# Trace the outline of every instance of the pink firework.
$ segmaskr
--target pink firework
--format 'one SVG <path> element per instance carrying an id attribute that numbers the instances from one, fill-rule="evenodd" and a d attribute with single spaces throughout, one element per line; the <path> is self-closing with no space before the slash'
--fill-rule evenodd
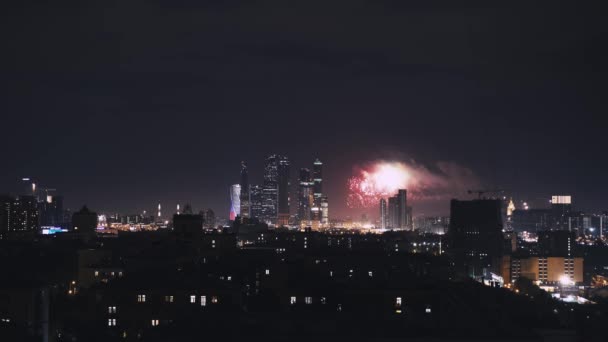
<path id="1" fill-rule="evenodd" d="M 403 189 L 407 188 L 410 178 L 410 173 L 405 165 L 401 163 L 391 162 L 381 162 L 374 164 L 369 168 L 359 170 L 357 175 L 350 178 L 348 182 L 349 192 L 347 200 L 347 205 L 352 208 L 361 207 L 369 207 L 377 205 L 380 199 L 395 195 L 398 189 Z"/>

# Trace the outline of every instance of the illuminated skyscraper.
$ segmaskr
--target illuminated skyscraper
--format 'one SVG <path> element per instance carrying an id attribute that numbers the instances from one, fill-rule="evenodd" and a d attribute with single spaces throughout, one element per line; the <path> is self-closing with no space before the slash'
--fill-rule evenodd
<path id="1" fill-rule="evenodd" d="M 269 155 L 266 159 L 265 164 L 262 195 L 262 209 L 259 218 L 263 221 L 271 223 L 275 223 L 277 218 L 278 208 L 279 186 L 278 175 L 279 161 L 280 157 L 277 155 Z"/>
<path id="2" fill-rule="evenodd" d="M 385 199 L 381 197 L 380 202 L 379 208 L 380 210 L 380 228 L 385 229 L 387 228 L 387 214 L 388 216 L 387 209 L 387 203 Z"/>
<path id="3" fill-rule="evenodd" d="M 289 221 L 290 213 L 290 194 L 291 182 L 290 163 L 288 157 L 280 156 L 278 164 L 278 225 L 287 225 Z"/>
<path id="4" fill-rule="evenodd" d="M 236 216 L 240 216 L 241 204 L 240 205 L 241 188 L 240 184 L 235 184 L 231 186 L 230 193 L 231 204 L 230 215 L 230 220 L 233 221 L 235 220 Z"/>
<path id="5" fill-rule="evenodd" d="M 263 210 L 263 190 L 262 186 L 258 185 L 250 185 L 250 216 L 256 218 L 261 218 Z"/>
<path id="6" fill-rule="evenodd" d="M 300 169 L 299 182 L 298 207 L 298 219 L 302 225 L 310 225 L 311 217 L 311 211 L 313 203 L 313 183 L 311 179 L 310 170 L 306 168 Z"/>
<path id="7" fill-rule="evenodd" d="M 319 207 L 320 205 L 322 194 L 322 170 L 323 164 L 318 158 L 314 161 L 313 168 L 314 193 L 314 202 L 316 207 Z"/>
<path id="8" fill-rule="evenodd" d="M 572 205 L 572 197 L 568 195 L 559 195 L 557 196 L 552 196 L 551 203 L 551 210 L 553 222 L 551 228 L 555 229 L 572 230 L 571 214 L 573 210 Z"/>
<path id="9" fill-rule="evenodd" d="M 240 194 L 241 212 L 241 217 L 246 218 L 250 218 L 250 192 L 248 176 L 248 169 L 246 163 L 243 161 L 241 164 L 241 172 L 240 177 L 241 175 L 240 184 L 241 190 Z"/>
<path id="10" fill-rule="evenodd" d="M 321 224 L 324 228 L 329 226 L 329 214 L 328 201 L 328 197 L 324 195 L 321 199 Z"/>

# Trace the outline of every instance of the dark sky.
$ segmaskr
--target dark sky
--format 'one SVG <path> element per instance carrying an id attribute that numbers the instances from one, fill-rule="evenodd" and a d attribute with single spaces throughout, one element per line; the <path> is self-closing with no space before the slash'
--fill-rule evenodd
<path id="1" fill-rule="evenodd" d="M 153 208 L 158 200 L 172 207 L 178 202 L 213 208 L 227 216 L 229 184 L 237 182 L 240 160 L 249 160 L 253 183 L 260 182 L 263 155 L 274 152 L 291 156 L 294 169 L 310 165 L 317 155 L 324 161 L 331 213 L 345 215 L 346 179 L 357 164 L 378 158 L 405 158 L 432 167 L 438 161 L 448 161 L 470 168 L 487 186 L 504 188 L 515 195 L 530 198 L 566 193 L 574 195 L 579 208 L 608 209 L 606 134 L 607 21 L 597 2 L 562 2 L 486 1 L 230 1 L 107 1 L 15 2 L 2 10 L 1 91 L 1 141 L 0 192 L 15 192 L 21 176 L 33 177 L 43 186 L 58 188 L 72 208 L 86 203 L 94 209 L 130 212 Z M 444 212 L 447 203 L 439 203 L 424 210 Z"/>

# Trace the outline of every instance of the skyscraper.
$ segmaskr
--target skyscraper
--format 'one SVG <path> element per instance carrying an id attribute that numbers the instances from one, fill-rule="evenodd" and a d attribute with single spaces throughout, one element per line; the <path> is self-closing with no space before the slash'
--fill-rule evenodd
<path id="1" fill-rule="evenodd" d="M 388 202 L 388 217 L 387 224 L 388 228 L 397 228 L 398 222 L 398 197 L 396 196 L 392 196 L 394 197 L 389 197 Z"/>
<path id="2" fill-rule="evenodd" d="M 50 226 L 66 228 L 65 223 L 63 219 L 63 198 L 60 196 L 55 196 L 47 195 L 43 201 L 39 202 L 40 220 L 40 226 Z"/>
<path id="3" fill-rule="evenodd" d="M 551 210 L 553 222 L 551 228 L 556 229 L 568 230 L 572 230 L 572 226 L 570 217 L 573 210 L 572 205 L 572 197 L 568 195 L 558 195 L 556 196 L 552 196 L 551 203 Z"/>
<path id="4" fill-rule="evenodd" d="M 321 199 L 321 224 L 324 228 L 329 226 L 329 216 L 328 197 L 326 196 L 322 196 Z"/>
<path id="5" fill-rule="evenodd" d="M 388 217 L 387 208 L 387 203 L 385 199 L 381 197 L 379 205 L 380 217 L 380 228 L 385 229 L 387 228 L 387 221 Z"/>
<path id="6" fill-rule="evenodd" d="M 311 177 L 310 170 L 306 168 L 300 169 L 299 180 L 298 208 L 298 219 L 301 225 L 310 225 L 311 217 L 311 211 L 313 204 L 313 182 L 311 181 Z"/>
<path id="7" fill-rule="evenodd" d="M 202 216 L 203 220 L 203 227 L 206 228 L 210 229 L 215 228 L 215 215 L 213 210 L 212 209 L 208 209 L 206 210 L 202 210 L 198 213 Z"/>
<path id="8" fill-rule="evenodd" d="M 241 188 L 240 184 L 233 184 L 230 189 L 230 193 L 231 207 L 229 216 L 231 221 L 234 221 L 237 216 L 240 216 L 241 205 L 240 200 L 241 192 Z"/>
<path id="9" fill-rule="evenodd" d="M 275 223 L 276 221 L 278 211 L 279 187 L 279 178 L 278 173 L 280 156 L 274 154 L 267 156 L 265 162 L 264 177 L 263 181 L 262 198 L 262 209 L 259 218 L 263 221 L 271 223 Z"/>
<path id="10" fill-rule="evenodd" d="M 250 185 L 250 216 L 256 218 L 261 218 L 263 214 L 263 187 L 259 185 Z"/>
<path id="11" fill-rule="evenodd" d="M 290 194 L 291 182 L 290 163 L 287 157 L 283 156 L 279 157 L 278 170 L 278 225 L 286 225 L 289 223 L 290 211 Z"/>
<path id="12" fill-rule="evenodd" d="M 316 207 L 319 207 L 320 205 L 322 194 L 322 170 L 323 164 L 318 158 L 314 161 L 313 166 L 313 170 L 314 192 L 314 203 Z"/>
<path id="13" fill-rule="evenodd" d="M 405 229 L 408 227 L 409 219 L 408 221 L 407 198 L 407 190 L 403 189 L 399 189 L 397 196 L 397 223 L 395 228 Z"/>
<path id="14" fill-rule="evenodd" d="M 14 200 L 10 208 L 10 225 L 8 228 L 9 232 L 22 233 L 37 232 L 39 227 L 39 219 L 38 202 L 34 196 L 20 196 Z"/>
<path id="15" fill-rule="evenodd" d="M 248 169 L 246 164 L 243 160 L 241 163 L 240 185 L 241 189 L 240 195 L 241 213 L 241 217 L 246 218 L 250 218 L 250 192 L 248 176 Z"/>

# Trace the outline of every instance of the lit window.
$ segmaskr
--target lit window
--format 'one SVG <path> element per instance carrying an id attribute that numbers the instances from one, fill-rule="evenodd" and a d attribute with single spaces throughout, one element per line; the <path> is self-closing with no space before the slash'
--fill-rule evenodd
<path id="1" fill-rule="evenodd" d="M 110 314 L 114 314 L 118 311 L 117 310 L 116 306 L 112 306 L 108 307 L 108 313 Z"/>
<path id="2" fill-rule="evenodd" d="M 312 297 L 305 297 L 305 303 L 308 304 L 312 304 Z"/>
<path id="3" fill-rule="evenodd" d="M 159 325 L 159 321 L 160 320 L 155 319 L 151 320 L 151 325 L 153 326 L 157 326 Z"/>
<path id="4" fill-rule="evenodd" d="M 142 303 L 145 302 L 146 302 L 146 295 L 145 295 L 141 294 L 143 295 L 138 295 L 138 302 Z"/>
<path id="5" fill-rule="evenodd" d="M 321 297 L 321 304 L 326 304 L 326 297 Z"/>
<path id="6" fill-rule="evenodd" d="M 165 296 L 165 302 L 172 303 L 173 303 L 174 299 L 175 298 L 171 295 L 169 296 Z"/>
<path id="7" fill-rule="evenodd" d="M 427 314 L 431 313 L 431 307 L 429 306 L 427 306 L 425 310 L 425 311 Z"/>
<path id="8" fill-rule="evenodd" d="M 191 295 L 190 298 L 190 303 L 196 303 L 196 297 L 195 295 Z"/>
<path id="9" fill-rule="evenodd" d="M 290 299 L 290 304 L 292 305 L 296 304 L 296 297 L 294 296 L 293 295 Z"/>
<path id="10" fill-rule="evenodd" d="M 207 300 L 206 301 L 206 296 L 201 296 L 201 306 L 206 306 Z"/>
<path id="11" fill-rule="evenodd" d="M 266 275 L 269 275 L 270 274 L 270 270 L 268 269 L 266 269 L 265 272 Z"/>
<path id="12" fill-rule="evenodd" d="M 95 277 L 98 277 L 99 275 L 99 271 L 95 271 L 94 273 Z"/>
<path id="13" fill-rule="evenodd" d="M 401 307 L 402 303 L 402 298 L 400 297 L 396 297 L 395 302 L 395 306 L 400 307 Z"/>
<path id="14" fill-rule="evenodd" d="M 368 274 L 369 277 L 373 277 L 373 272 L 371 271 L 369 271 Z"/>
<path id="15" fill-rule="evenodd" d="M 116 320 L 115 318 L 112 318 L 108 319 L 108 326 L 112 327 L 115 326 L 116 326 Z"/>
<path id="16" fill-rule="evenodd" d="M 342 306 L 343 305 L 339 304 L 337 306 L 337 311 L 340 312 L 342 311 Z"/>
<path id="17" fill-rule="evenodd" d="M 211 301 L 213 304 L 217 304 L 219 300 L 217 296 L 212 296 Z"/>

